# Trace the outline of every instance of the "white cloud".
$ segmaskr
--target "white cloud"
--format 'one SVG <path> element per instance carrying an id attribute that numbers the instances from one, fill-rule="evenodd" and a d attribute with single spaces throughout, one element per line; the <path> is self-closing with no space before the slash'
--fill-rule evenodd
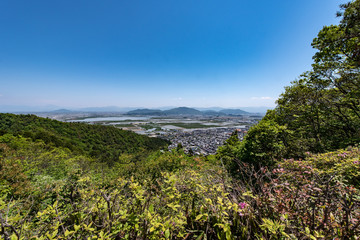
<path id="1" fill-rule="evenodd" d="M 250 99 L 255 100 L 271 100 L 274 98 L 270 97 L 264 96 L 262 97 L 253 97 Z"/>
<path id="2" fill-rule="evenodd" d="M 171 99 L 173 100 L 179 101 L 183 100 L 182 97 L 178 97 L 176 98 Z"/>
<path id="3" fill-rule="evenodd" d="M 262 97 L 259 99 L 264 100 L 272 100 L 272 98 L 270 97 Z"/>

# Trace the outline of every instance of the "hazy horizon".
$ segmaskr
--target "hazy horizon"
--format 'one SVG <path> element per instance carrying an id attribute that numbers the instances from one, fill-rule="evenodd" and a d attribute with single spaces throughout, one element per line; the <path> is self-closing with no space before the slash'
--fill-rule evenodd
<path id="1" fill-rule="evenodd" d="M 265 106 L 271 108 L 275 106 L 275 101 L 288 85 L 305 71 L 311 69 L 312 57 L 315 51 L 311 47 L 311 42 L 324 25 L 338 24 L 339 19 L 335 17 L 339 4 L 346 2 L 338 0 L 272 1 L 240 1 L 232 0 L 226 1 L 206 0 L 173 2 L 162 0 L 156 2 L 142 1 L 101 1 L 87 0 L 54 2 L 45 0 L 22 2 L 6 0 L 0 2 L 0 106 L 28 106 L 35 107 L 58 106 L 62 108 L 76 108 L 109 106 L 155 108 L 163 106 L 218 107 L 228 108 L 255 107 Z"/>
<path id="2" fill-rule="evenodd" d="M 140 106 L 134 107 L 105 106 L 97 107 L 90 107 L 92 106 L 84 107 L 69 107 L 49 105 L 47 106 L 12 106 L 0 105 L 0 113 L 15 113 L 48 112 L 60 110 L 80 111 L 99 112 L 125 112 L 138 109 L 152 109 L 167 110 L 180 107 L 185 107 L 197 109 L 203 111 L 210 110 L 214 110 L 218 111 L 224 109 L 240 109 L 248 112 L 255 113 L 264 113 L 268 110 L 274 107 L 261 106 L 255 107 L 245 107 L 247 106 L 239 107 L 220 107 L 216 106 L 208 107 L 186 106 L 165 106 L 151 107 L 149 108 Z"/>

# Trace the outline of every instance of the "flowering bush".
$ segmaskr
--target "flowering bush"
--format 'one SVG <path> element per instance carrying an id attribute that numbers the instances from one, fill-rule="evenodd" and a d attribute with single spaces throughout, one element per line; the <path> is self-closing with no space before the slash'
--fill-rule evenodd
<path id="1" fill-rule="evenodd" d="M 44 149 L 42 144 L 27 142 L 27 140 L 14 138 L 12 144 L 4 143 L 0 144 L 0 174 L 1 178 L 0 199 L 0 239 L 257 239 L 356 239 L 360 237 L 360 196 L 357 179 L 359 148 L 354 148 L 323 154 L 315 155 L 308 153 L 304 160 L 287 159 L 277 163 L 273 170 L 239 162 L 236 179 L 229 177 L 223 167 L 211 164 L 201 157 L 191 157 L 174 152 L 152 155 L 145 164 L 140 162 L 127 168 L 123 167 L 132 156 L 124 157 L 121 162 L 110 169 L 82 156 L 73 156 L 71 152 L 57 148 Z M 124 169 L 131 170 L 134 177 L 124 174 Z M 16 149 L 8 146 L 16 145 Z"/>
<path id="2" fill-rule="evenodd" d="M 298 168 L 302 169 L 307 168 L 320 176 L 333 176 L 337 178 L 347 184 L 352 185 L 358 188 L 360 187 L 360 149 L 357 147 L 350 147 L 345 150 L 338 150 L 338 151 L 321 154 L 315 154 L 307 153 L 307 156 L 304 160 L 300 161 L 289 160 L 282 163 L 282 166 L 286 166 L 290 168 Z"/>

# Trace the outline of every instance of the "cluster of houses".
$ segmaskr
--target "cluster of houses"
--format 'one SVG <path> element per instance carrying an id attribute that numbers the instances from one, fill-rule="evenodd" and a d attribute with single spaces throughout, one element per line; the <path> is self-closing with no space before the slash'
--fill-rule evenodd
<path id="1" fill-rule="evenodd" d="M 247 132 L 249 126 L 243 126 L 239 127 L 234 127 L 214 128 L 191 130 L 183 131 L 185 130 L 174 130 L 162 135 L 162 137 L 172 142 L 168 149 L 173 149 L 179 147 L 177 146 L 182 146 L 185 152 L 198 155 L 204 155 L 215 154 L 219 146 L 223 145 L 225 141 L 229 138 L 234 131 L 237 131 L 239 140 L 242 140 L 244 136 Z"/>

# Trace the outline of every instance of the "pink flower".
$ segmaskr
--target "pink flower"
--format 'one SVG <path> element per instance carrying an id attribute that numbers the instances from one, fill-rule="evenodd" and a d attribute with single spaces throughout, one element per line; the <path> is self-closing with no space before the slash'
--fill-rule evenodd
<path id="1" fill-rule="evenodd" d="M 337 155 L 340 157 L 346 157 L 347 155 L 347 153 L 345 152 Z"/>
<path id="2" fill-rule="evenodd" d="M 352 163 L 357 164 L 359 164 L 360 162 L 359 161 L 355 161 Z"/>
<path id="3" fill-rule="evenodd" d="M 240 204 L 239 202 L 239 206 L 242 210 L 243 209 L 245 208 L 247 204 L 245 202 L 241 202 Z"/>

